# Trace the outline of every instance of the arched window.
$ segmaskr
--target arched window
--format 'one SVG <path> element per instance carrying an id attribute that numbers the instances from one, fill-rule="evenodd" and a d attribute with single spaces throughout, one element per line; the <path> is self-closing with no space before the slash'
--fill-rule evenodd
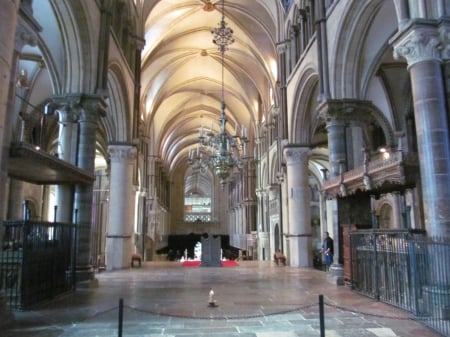
<path id="1" fill-rule="evenodd" d="M 386 203 L 381 206 L 379 213 L 379 228 L 382 229 L 387 229 L 391 228 L 392 214 L 392 206 Z"/>
<path id="2" fill-rule="evenodd" d="M 184 197 L 184 222 L 211 222 L 213 219 L 213 205 L 212 194 L 213 178 L 206 168 L 202 173 L 202 169 L 191 169 L 187 174 L 185 178 Z"/>

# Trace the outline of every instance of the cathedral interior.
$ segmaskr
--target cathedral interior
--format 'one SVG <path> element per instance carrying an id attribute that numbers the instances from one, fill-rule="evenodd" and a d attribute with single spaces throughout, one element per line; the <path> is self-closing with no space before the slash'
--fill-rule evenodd
<path id="1" fill-rule="evenodd" d="M 286 256 L 288 268 L 321 267 L 322 233 L 329 232 L 334 241 L 334 262 L 331 269 L 338 279 L 359 276 L 358 268 L 348 257 L 350 231 L 353 235 L 416 236 L 447 242 L 450 235 L 450 1 L 366 0 L 0 0 L 0 24 L 0 137 L 0 210 L 3 257 L 10 250 L 63 245 L 61 269 L 70 270 L 77 282 L 91 282 L 97 269 L 114 270 L 129 268 L 133 254 L 139 254 L 143 261 L 158 261 L 189 256 L 201 236 L 221 236 L 225 258 L 268 262 L 279 248 Z M 445 279 L 436 283 L 449 289 L 450 271 L 447 265 Z"/>

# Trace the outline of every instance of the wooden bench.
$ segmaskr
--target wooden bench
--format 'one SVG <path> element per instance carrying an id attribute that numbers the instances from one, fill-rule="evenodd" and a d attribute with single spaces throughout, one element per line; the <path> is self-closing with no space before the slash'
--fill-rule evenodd
<path id="1" fill-rule="evenodd" d="M 283 255 L 276 256 L 276 254 L 274 254 L 274 261 L 278 266 L 280 261 L 285 267 L 286 263 L 286 257 Z"/>
<path id="2" fill-rule="evenodd" d="M 141 263 L 142 259 L 141 260 L 141 255 L 137 253 L 133 253 L 135 254 L 132 254 L 131 261 L 131 265 L 132 269 L 134 266 L 134 262 L 137 262 L 139 266 L 140 267 L 141 267 Z"/>

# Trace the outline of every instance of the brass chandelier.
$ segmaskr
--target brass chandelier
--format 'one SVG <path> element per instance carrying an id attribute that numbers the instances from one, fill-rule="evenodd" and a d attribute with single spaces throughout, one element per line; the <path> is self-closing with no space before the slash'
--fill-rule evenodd
<path id="1" fill-rule="evenodd" d="M 211 124 L 211 130 L 207 131 L 200 127 L 198 142 L 196 151 L 191 149 L 189 153 L 188 163 L 195 169 L 200 169 L 203 171 L 208 167 L 212 168 L 219 179 L 222 188 L 227 184 L 227 180 L 232 170 L 236 168 L 242 168 L 244 164 L 247 154 L 247 146 L 248 140 L 245 127 L 241 127 L 241 135 L 237 136 L 237 126 L 233 136 L 228 134 L 226 130 L 227 119 L 225 113 L 226 104 L 224 98 L 224 55 L 229 45 L 234 42 L 233 31 L 228 25 L 225 20 L 224 11 L 224 1 L 222 1 L 222 18 L 217 28 L 214 28 L 211 32 L 214 36 L 213 43 L 217 45 L 221 55 L 221 68 L 222 72 L 221 95 L 221 112 L 219 120 L 219 133 L 215 134 Z"/>

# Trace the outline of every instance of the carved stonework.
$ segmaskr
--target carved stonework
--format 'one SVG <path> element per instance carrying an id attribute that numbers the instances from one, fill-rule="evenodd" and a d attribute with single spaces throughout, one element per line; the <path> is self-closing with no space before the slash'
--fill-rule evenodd
<path id="1" fill-rule="evenodd" d="M 317 108 L 321 118 L 326 121 L 328 125 L 341 122 L 341 123 L 358 124 L 362 126 L 372 123 L 378 124 L 383 130 L 388 145 L 392 147 L 395 143 L 394 133 L 389 121 L 385 116 L 371 101 L 348 99 L 342 99 L 338 100 L 328 100 L 320 104 Z"/>
<path id="2" fill-rule="evenodd" d="M 285 40 L 285 41 L 280 42 L 276 45 L 278 53 L 281 54 L 286 52 L 289 46 L 290 42 L 289 40 Z"/>
<path id="3" fill-rule="evenodd" d="M 38 37 L 38 33 L 42 31 L 42 28 L 39 24 L 34 17 L 30 0 L 25 1 L 23 0 L 20 2 L 19 19 L 16 30 L 15 41 L 15 47 L 16 51 L 21 52 L 23 47 L 26 45 L 35 46 L 37 45 Z"/>
<path id="4" fill-rule="evenodd" d="M 129 145 L 112 145 L 108 147 L 108 152 L 110 156 L 112 162 L 116 162 L 131 161 L 135 160 L 137 156 L 137 151 L 136 147 Z"/>
<path id="5" fill-rule="evenodd" d="M 286 160 L 287 165 L 290 165 L 300 163 L 307 164 L 310 156 L 311 150 L 309 147 L 299 146 L 286 146 L 284 149 L 284 156 Z"/>
<path id="6" fill-rule="evenodd" d="M 15 44 L 15 49 L 20 52 L 25 45 L 36 46 L 37 44 L 37 34 L 21 24 L 19 24 L 16 31 Z"/>
<path id="7" fill-rule="evenodd" d="M 448 60 L 450 59 L 450 24 L 442 25 L 439 29 L 443 48 L 441 54 L 442 58 Z"/>
<path id="8" fill-rule="evenodd" d="M 414 29 L 409 32 L 394 44 L 394 58 L 398 59 L 398 58 L 403 57 L 407 60 L 409 67 L 419 62 L 426 61 L 441 60 L 439 47 L 440 43 L 439 34 L 437 30 L 433 28 L 432 29 L 426 28 L 417 28 L 419 29 Z"/>
<path id="9" fill-rule="evenodd" d="M 419 174 L 419 165 L 417 156 L 410 154 L 406 156 L 401 152 L 393 152 L 388 159 L 378 159 L 370 160 L 363 165 L 343 173 L 341 176 L 331 177 L 324 182 L 323 189 L 326 192 L 327 198 L 334 198 L 338 196 L 345 196 L 354 194 L 358 191 L 387 192 L 406 186 L 415 186 L 417 182 Z"/>

